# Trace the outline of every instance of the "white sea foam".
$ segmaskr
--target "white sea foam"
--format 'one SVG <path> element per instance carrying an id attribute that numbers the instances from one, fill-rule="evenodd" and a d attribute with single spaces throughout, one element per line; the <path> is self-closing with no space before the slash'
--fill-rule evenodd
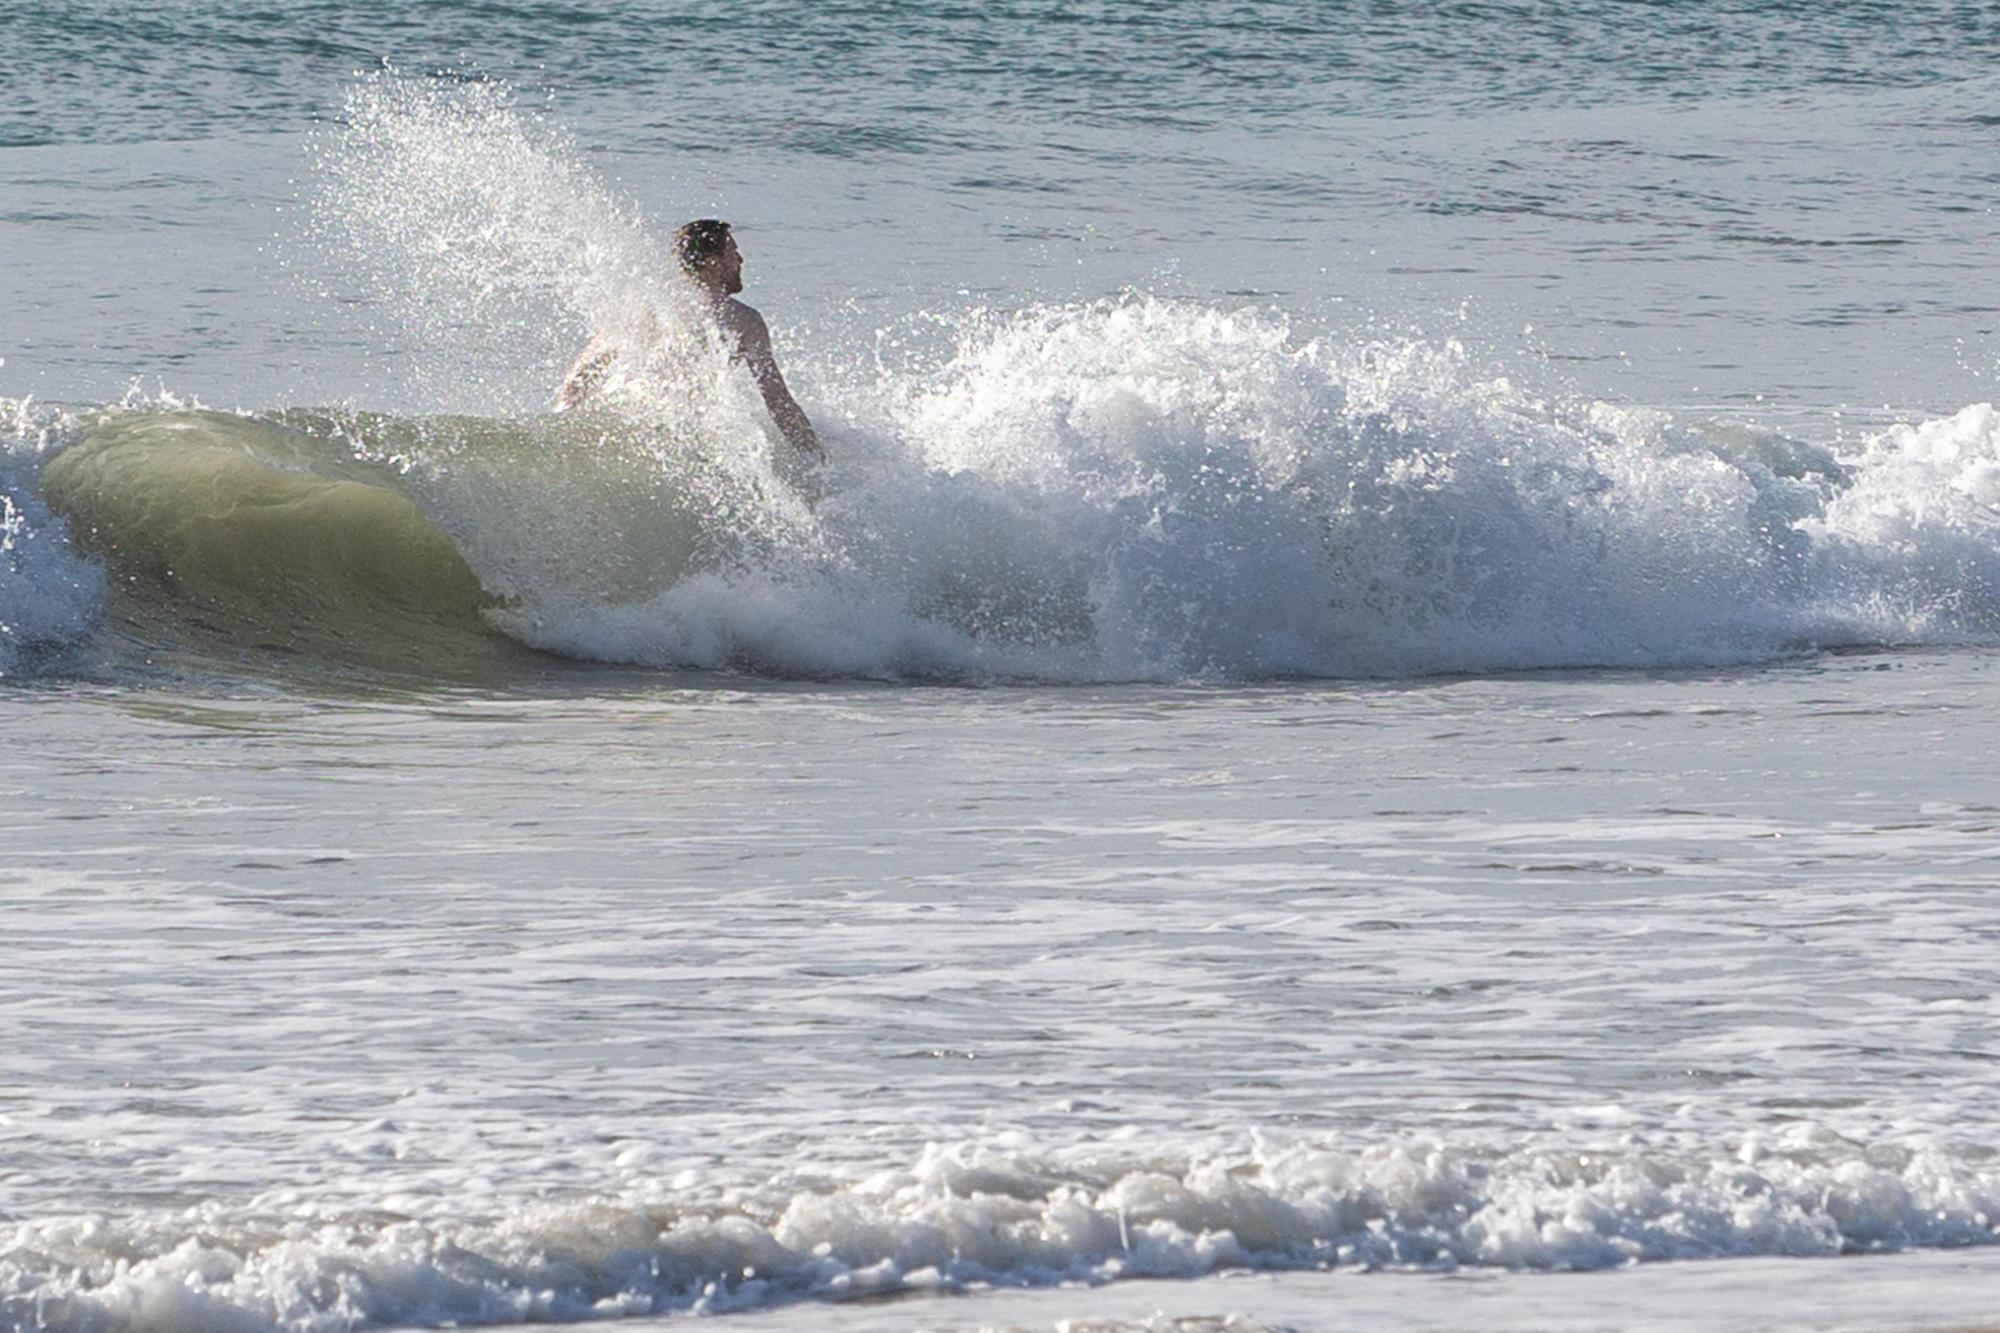
<path id="1" fill-rule="evenodd" d="M 1861 635 L 1916 640 L 1991 639 L 2000 609 L 2000 416 L 1990 404 L 1976 404 L 1944 419 L 1896 427 L 1873 438 L 1852 462 L 1852 484 L 1831 494 L 1822 512 L 1801 517 L 1798 529 L 1812 540 L 1819 558 L 1814 595 L 1844 607 Z"/>
<path id="2" fill-rule="evenodd" d="M 1131 298 L 963 320 L 955 353 L 944 366 L 883 371 L 812 405 L 832 420 L 836 456 L 809 556 L 712 571 L 642 601 L 543 617 L 524 638 L 579 657 L 830 674 L 993 676 L 1064 680 L 1383 675 L 1544 667 L 1697 665 L 1757 661 L 1824 644 L 1982 640 L 2000 632 L 2000 594 L 1990 486 L 1999 435 L 1989 408 L 1882 435 L 1846 464 L 1801 441 L 1677 425 L 1664 416 L 1566 400 L 1511 384 L 1456 344 L 1303 331 L 1275 312 Z"/>
<path id="3" fill-rule="evenodd" d="M 1627 1145 L 1596 1151 L 1515 1150 L 1491 1155 L 1429 1142 L 1351 1151 L 1299 1144 L 1193 1157 L 1147 1157 L 1105 1146 L 1067 1154 L 935 1146 L 909 1167 L 828 1187 L 783 1186 L 676 1203 L 671 1189 L 638 1181 L 620 1197 L 527 1205 L 503 1217 L 456 1219 L 442 1206 L 423 1216 L 299 1205 L 232 1214 L 216 1206 L 133 1218 L 20 1222 L 0 1243 L 0 1314 L 17 1327 L 56 1330 L 342 1330 L 389 1325 L 577 1320 L 679 1311 L 716 1313 L 815 1298 L 1204 1274 L 1227 1268 L 1599 1269 L 1643 1261 L 1746 1255 L 1819 1255 L 1993 1243 L 2000 1212 L 2000 1174 L 1936 1147 L 1854 1143 L 1801 1128 L 1787 1141 L 1713 1159 Z"/>

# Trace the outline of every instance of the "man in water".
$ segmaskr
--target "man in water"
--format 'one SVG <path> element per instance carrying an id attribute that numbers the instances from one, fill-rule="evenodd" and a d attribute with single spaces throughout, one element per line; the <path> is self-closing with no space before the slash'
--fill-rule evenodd
<path id="1" fill-rule="evenodd" d="M 681 267 L 701 291 L 704 303 L 728 339 L 736 358 L 747 364 L 775 423 L 790 445 L 811 457 L 824 459 L 824 451 L 810 422 L 790 392 L 776 364 L 767 325 L 757 311 L 734 297 L 742 290 L 742 256 L 727 222 L 702 218 L 682 226 L 673 237 Z M 566 376 L 555 399 L 558 410 L 574 407 L 587 400 L 597 389 L 618 353 L 600 338 L 592 338 Z"/>

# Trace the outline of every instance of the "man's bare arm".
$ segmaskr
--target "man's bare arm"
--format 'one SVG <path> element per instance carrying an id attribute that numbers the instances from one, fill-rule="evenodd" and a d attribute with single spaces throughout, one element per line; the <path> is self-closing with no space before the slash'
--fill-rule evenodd
<path id="1" fill-rule="evenodd" d="M 741 352 L 757 383 L 767 408 L 781 432 L 792 446 L 815 457 L 824 458 L 824 450 L 809 419 L 791 394 L 775 361 L 767 325 L 755 310 L 734 301 L 733 321 L 738 335 Z"/>
<path id="2" fill-rule="evenodd" d="M 576 361 L 566 375 L 556 395 L 555 406 L 558 410 L 574 408 L 586 400 L 595 392 L 615 358 L 615 351 L 600 338 L 593 337 L 579 355 Z"/>

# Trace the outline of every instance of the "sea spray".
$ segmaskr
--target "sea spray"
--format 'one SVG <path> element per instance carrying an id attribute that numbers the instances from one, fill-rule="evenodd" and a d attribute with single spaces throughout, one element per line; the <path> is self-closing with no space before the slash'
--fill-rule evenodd
<path id="1" fill-rule="evenodd" d="M 411 377 L 427 407 L 467 401 L 506 418 L 348 416 L 341 428 L 357 458 L 386 463 L 460 546 L 497 599 L 496 621 L 527 637 L 551 617 L 643 598 L 704 571 L 753 562 L 767 571 L 801 552 L 824 564 L 801 470 L 775 443 L 763 405 L 665 243 L 584 161 L 574 140 L 499 84 L 414 80 L 384 70 L 351 90 L 342 121 L 314 141 L 316 231 L 396 322 Z M 615 358 L 588 407 L 558 415 L 546 413 L 558 373 L 587 332 Z"/>
<path id="2" fill-rule="evenodd" d="M 99 622 L 106 587 L 102 565 L 78 554 L 69 544 L 66 523 L 50 510 L 36 487 L 43 458 L 69 438 L 76 423 L 67 413 L 36 405 L 30 400 L 0 400 L 0 678 L 31 674 L 83 640 Z"/>
<path id="3" fill-rule="evenodd" d="M 323 127 L 311 141 L 310 231 L 331 260 L 392 323 L 384 335 L 401 349 L 399 364 L 424 411 L 519 417 L 548 410 L 562 369 L 589 334 L 618 354 L 597 400 L 660 434 L 661 452 L 699 449 L 710 460 L 761 452 L 764 441 L 725 342 L 663 238 L 588 165 L 574 140 L 548 118 L 531 113 L 505 84 L 410 79 L 385 70 L 354 85 L 339 123 Z"/>
<path id="4" fill-rule="evenodd" d="M 791 672 L 1074 680 L 1386 675 L 1571 666 L 1703 665 L 1764 660 L 1821 645 L 1994 635 L 2000 608 L 1981 569 L 1994 550 L 1974 494 L 1946 479 L 1958 509 L 1926 505 L 1923 530 L 1888 542 L 1854 526 L 1841 495 L 1909 492 L 1899 461 L 1923 431 L 1887 435 L 1847 465 L 1808 443 L 1584 401 L 1495 372 L 1455 343 L 1316 330 L 1278 312 L 1133 296 L 962 317 L 955 352 L 940 365 L 850 374 L 834 479 L 816 514 L 825 544 L 841 558 L 808 583 L 739 567 L 600 614 L 544 620 L 533 641 L 577 656 Z M 1925 430 L 1951 434 L 1963 469 L 1995 454 L 1978 410 Z"/>
<path id="5" fill-rule="evenodd" d="M 523 109 L 511 88 L 493 83 L 405 78 L 385 69 L 354 84 L 338 121 L 320 128 L 309 143 L 308 225 L 348 287 L 386 314 L 390 326 L 377 332 L 408 350 L 402 366 L 421 405 L 436 412 L 461 406 L 487 414 L 533 410 L 547 405 L 559 359 L 593 329 L 636 336 L 661 315 L 690 330 L 695 321 L 666 256 L 634 211 L 586 166 L 574 142 L 552 121 Z"/>

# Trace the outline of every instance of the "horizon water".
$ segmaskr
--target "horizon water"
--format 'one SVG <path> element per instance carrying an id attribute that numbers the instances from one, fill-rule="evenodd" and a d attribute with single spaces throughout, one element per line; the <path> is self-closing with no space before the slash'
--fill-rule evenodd
<path id="1" fill-rule="evenodd" d="M 754 1329 L 1939 1328 L 2000 1319 L 2000 836 L 1987 739 L 2000 693 L 2000 419 L 1994 399 L 1999 6 L 1922 15 L 1781 5 L 1153 9 L 442 4 L 401 19 L 313 3 L 263 11 L 26 4 L 0 22 L 21 99 L 0 117 L 0 895 L 0 1013 L 0 1329 L 304 1331 L 609 1321 Z M 782 365 L 831 458 L 801 466 L 669 272 L 672 227 L 704 214 L 733 221 Z M 631 349 L 603 404 L 551 415 L 553 385 L 593 328 Z"/>

